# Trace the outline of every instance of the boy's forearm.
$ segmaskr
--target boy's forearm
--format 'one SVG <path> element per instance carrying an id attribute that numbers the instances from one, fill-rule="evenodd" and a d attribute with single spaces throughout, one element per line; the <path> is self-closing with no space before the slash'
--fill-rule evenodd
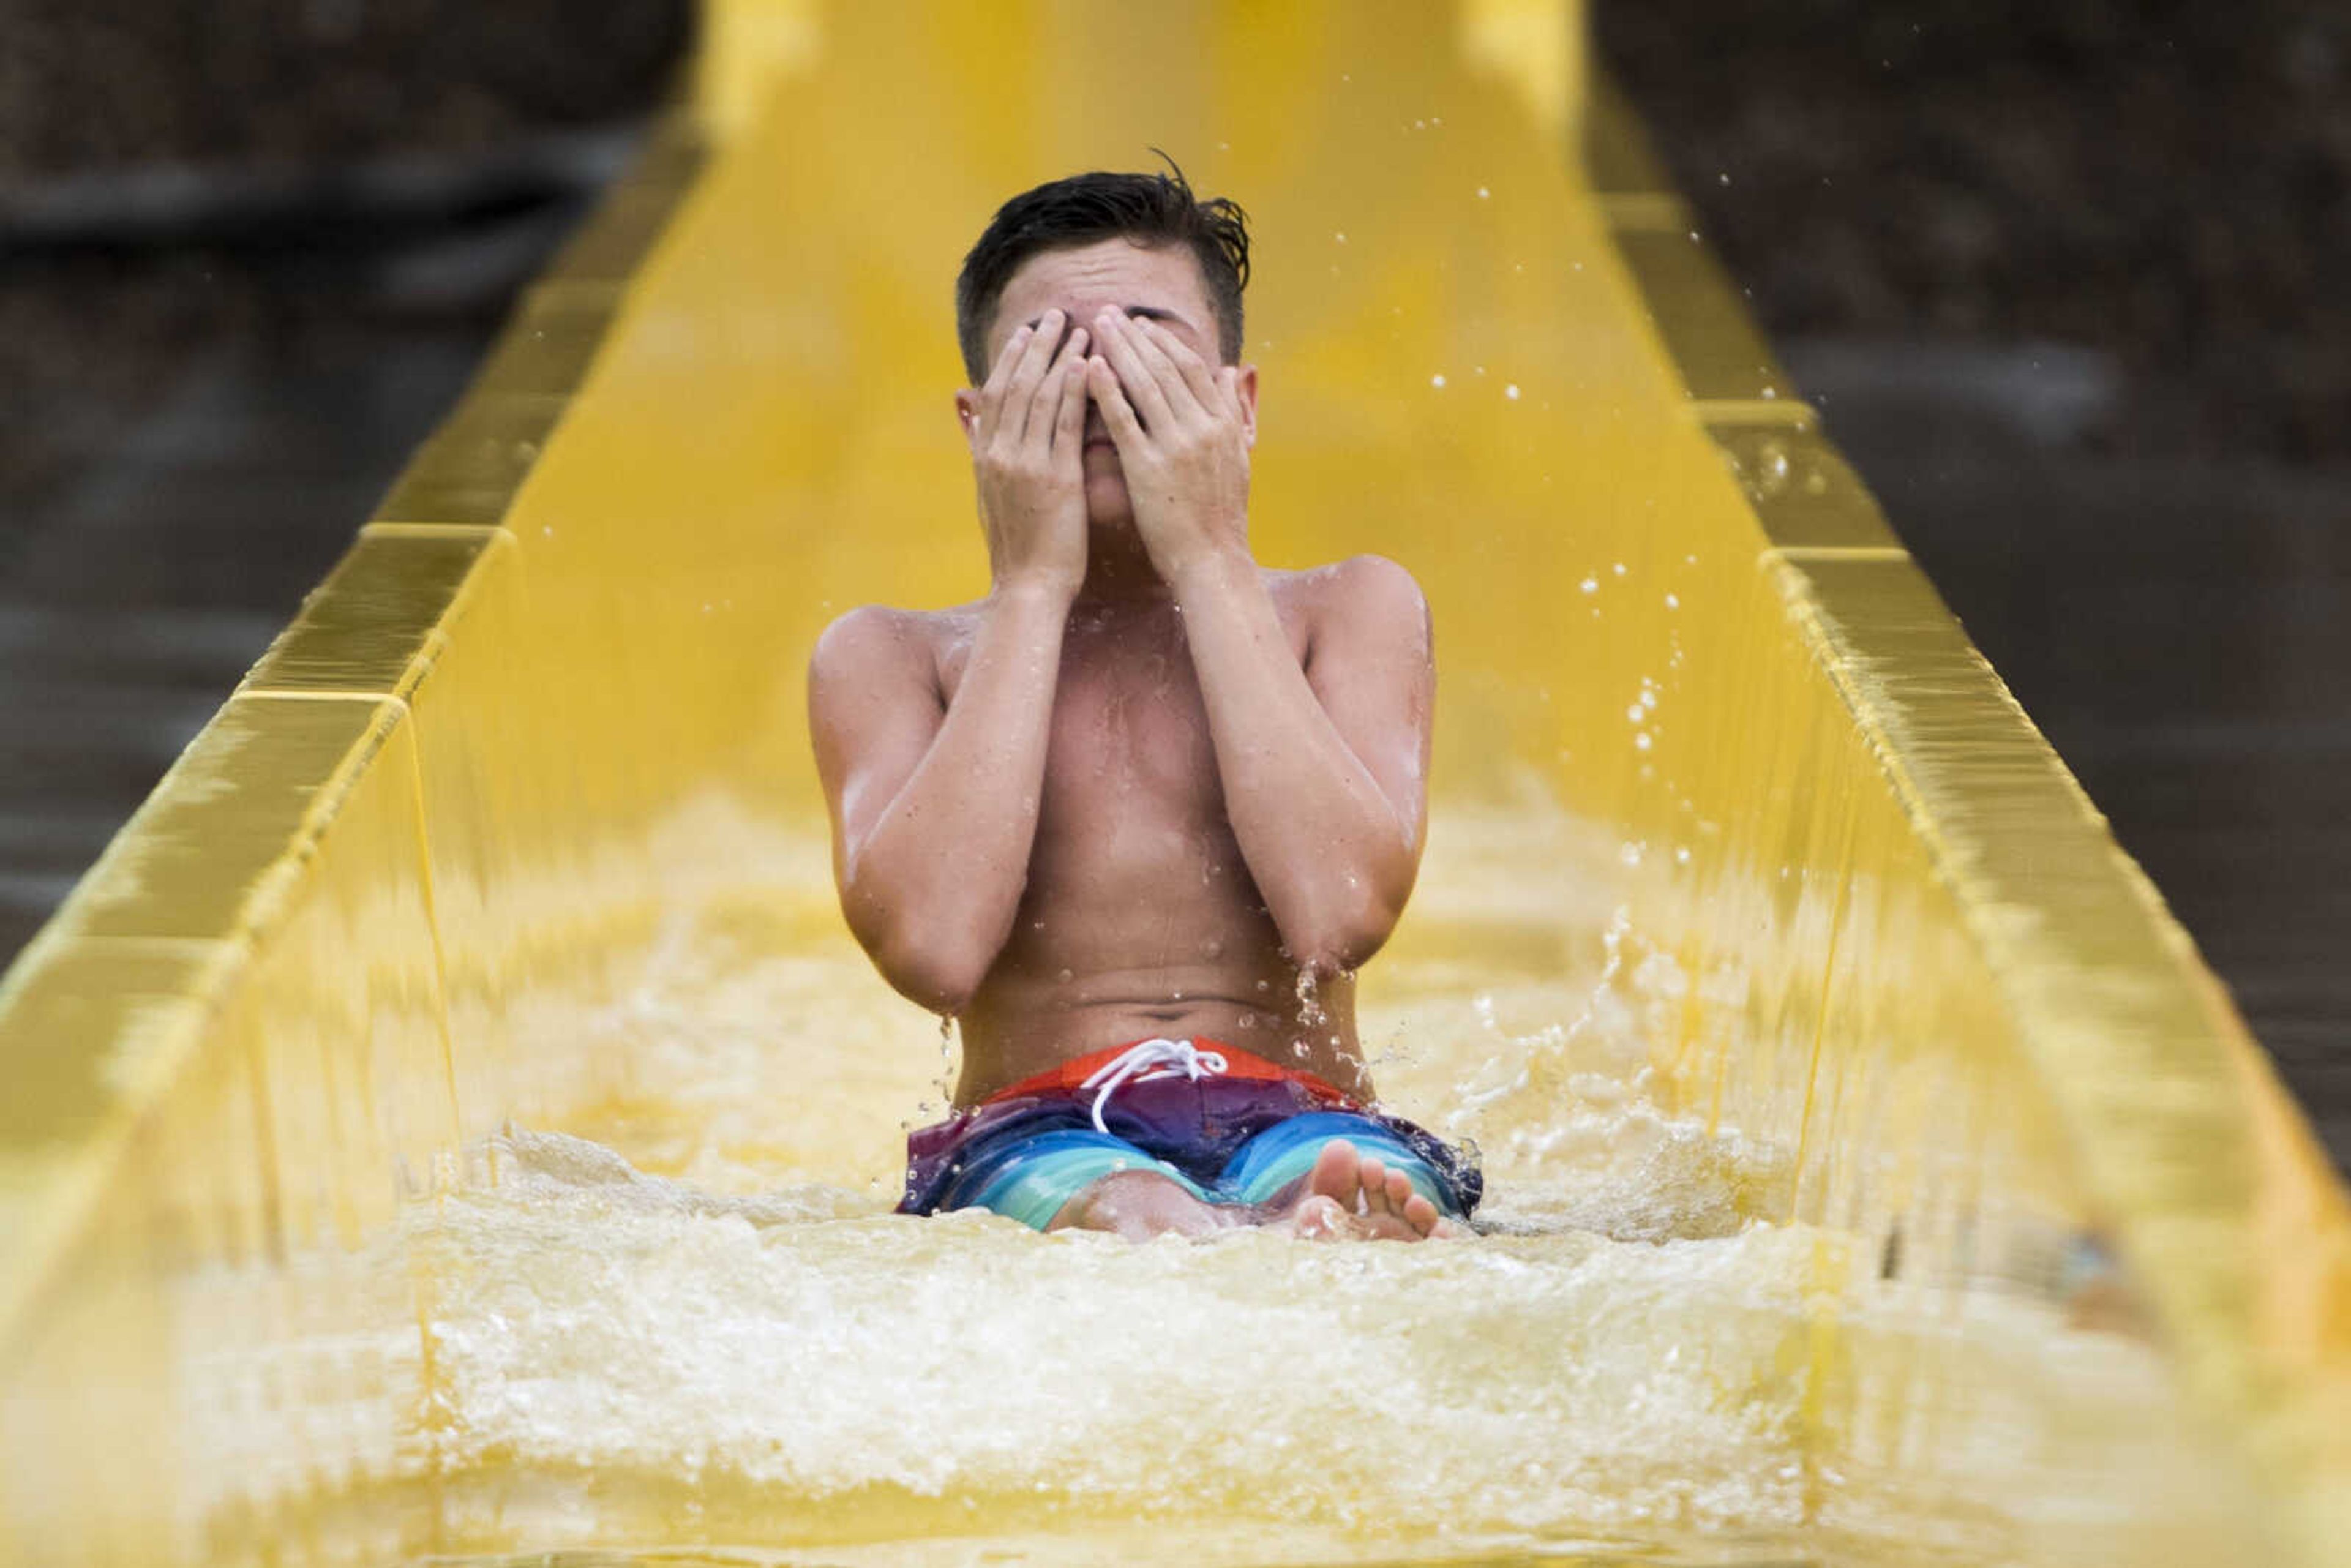
<path id="1" fill-rule="evenodd" d="M 1207 713 L 1229 819 L 1253 876 L 1293 960 L 1324 968 L 1353 967 L 1385 940 L 1408 893 L 1417 859 L 1406 825 L 1327 715 L 1295 657 L 1255 563 L 1238 550 L 1191 562 L 1173 580 Z"/>
<path id="2" fill-rule="evenodd" d="M 853 857 L 846 886 L 850 899 L 868 902 L 874 928 L 886 932 L 884 970 L 925 1003 L 954 1011 L 979 982 L 1010 930 L 1025 884 L 1038 818 L 1069 593 L 1040 585 L 1001 588 L 987 602 L 963 678 L 929 750 Z"/>

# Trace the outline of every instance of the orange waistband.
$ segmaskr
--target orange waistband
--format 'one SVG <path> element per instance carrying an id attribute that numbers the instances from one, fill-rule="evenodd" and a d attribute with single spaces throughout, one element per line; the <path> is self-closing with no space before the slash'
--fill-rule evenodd
<path id="1" fill-rule="evenodd" d="M 1197 1050 L 1216 1051 L 1226 1060 L 1226 1071 L 1217 1076 L 1247 1082 L 1296 1082 L 1316 1097 L 1339 1103 L 1353 1103 L 1352 1098 L 1324 1079 L 1301 1069 L 1287 1067 L 1227 1043 L 1204 1037 L 1194 1037 L 1191 1042 Z M 1020 1081 L 990 1094 L 979 1103 L 984 1105 L 1017 1096 L 1078 1092 L 1087 1079 L 1142 1040 L 1101 1049 Z"/>

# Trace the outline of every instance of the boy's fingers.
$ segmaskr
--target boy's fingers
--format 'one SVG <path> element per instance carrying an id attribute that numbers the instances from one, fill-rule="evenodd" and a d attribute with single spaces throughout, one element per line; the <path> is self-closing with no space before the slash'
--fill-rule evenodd
<path id="1" fill-rule="evenodd" d="M 1025 438 L 1030 444 L 1050 450 L 1059 421 L 1059 406 L 1069 382 L 1068 368 L 1081 356 L 1082 330 L 1074 330 L 1069 335 L 1052 361 L 1040 376 L 1027 413 Z"/>
<path id="2" fill-rule="evenodd" d="M 1144 322 L 1148 340 L 1157 345 L 1178 373 L 1188 390 L 1204 409 L 1213 412 L 1223 412 L 1219 396 L 1218 378 L 1194 350 L 1165 326 L 1156 322 Z"/>
<path id="3" fill-rule="evenodd" d="M 1081 356 L 1064 362 L 1061 375 L 1061 400 L 1052 431 L 1052 454 L 1057 458 L 1067 458 L 1072 465 L 1079 460 L 1081 448 L 1083 421 L 1088 400 L 1087 381 L 1090 361 Z"/>
<path id="4" fill-rule="evenodd" d="M 1103 354 L 1120 384 L 1122 402 L 1139 413 L 1140 422 L 1159 425 L 1172 420 L 1173 416 L 1164 392 L 1138 352 L 1131 325 L 1123 318 L 1113 317 L 1102 340 Z"/>
<path id="5" fill-rule="evenodd" d="M 1136 356 L 1172 416 L 1178 417 L 1199 411 L 1197 399 L 1155 333 L 1156 324 L 1144 319 L 1132 320 L 1132 335 Z"/>
<path id="6" fill-rule="evenodd" d="M 982 436 L 992 435 L 1005 389 L 1030 334 L 1030 329 L 1024 326 L 1016 330 L 1000 352 L 978 394 L 979 420 Z"/>
<path id="7" fill-rule="evenodd" d="M 1058 341 L 1061 314 L 1058 309 L 1046 312 L 1028 337 L 1005 392 L 1006 404 L 1001 435 L 1016 444 L 1026 434 L 1026 425 L 1033 414 L 1038 386 L 1051 362 Z"/>
<path id="8" fill-rule="evenodd" d="M 1060 391 L 1057 356 L 1037 370 L 1032 381 L 1025 382 L 1028 392 L 1022 420 L 1021 438 L 1029 444 L 1041 444 L 1048 441 L 1054 415 L 1052 401 Z"/>
<path id="9" fill-rule="evenodd" d="M 1098 355 L 1088 360 L 1087 387 L 1092 401 L 1101 406 L 1113 438 L 1123 452 L 1141 437 L 1142 432 L 1135 413 L 1128 402 L 1117 373 L 1106 359 Z"/>

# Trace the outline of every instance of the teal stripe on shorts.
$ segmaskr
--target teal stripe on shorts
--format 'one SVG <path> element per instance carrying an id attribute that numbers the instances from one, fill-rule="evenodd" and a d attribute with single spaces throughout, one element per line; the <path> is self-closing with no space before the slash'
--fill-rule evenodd
<path id="1" fill-rule="evenodd" d="M 1165 1176 L 1204 1202 L 1213 1200 L 1210 1194 L 1175 1166 L 1151 1157 L 1125 1141 L 1089 1129 L 1066 1129 L 1043 1133 L 1021 1141 L 1014 1156 L 967 1197 L 959 1199 L 956 1206 L 979 1206 L 1042 1231 L 1074 1196 L 1099 1179 L 1126 1170 L 1148 1170 Z"/>

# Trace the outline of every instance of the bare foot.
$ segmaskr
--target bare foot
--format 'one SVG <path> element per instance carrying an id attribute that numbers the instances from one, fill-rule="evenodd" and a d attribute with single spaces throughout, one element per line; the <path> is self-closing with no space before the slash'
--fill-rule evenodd
<path id="1" fill-rule="evenodd" d="M 1416 1190 L 1404 1171 L 1387 1168 L 1377 1157 L 1364 1156 L 1345 1139 L 1334 1139 L 1323 1145 L 1307 1179 L 1301 1203 L 1319 1197 L 1328 1200 L 1353 1222 L 1353 1232 L 1366 1239 L 1408 1240 L 1457 1236 L 1459 1228 L 1443 1218 L 1434 1203 Z"/>
<path id="2" fill-rule="evenodd" d="M 1335 1240 L 1367 1239 L 1354 1216 L 1344 1210 L 1334 1198 L 1306 1191 L 1287 1207 L 1276 1207 L 1262 1228 L 1290 1234 L 1301 1239 Z"/>

